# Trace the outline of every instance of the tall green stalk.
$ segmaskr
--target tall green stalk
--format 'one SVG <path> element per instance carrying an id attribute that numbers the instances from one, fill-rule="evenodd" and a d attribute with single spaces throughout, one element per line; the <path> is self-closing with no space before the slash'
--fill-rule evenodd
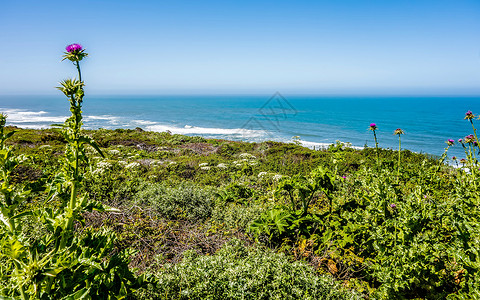
<path id="1" fill-rule="evenodd" d="M 376 133 L 377 127 L 375 123 L 371 123 L 369 129 L 369 130 L 373 131 L 375 144 L 376 159 L 377 165 L 377 169 L 379 166 L 379 154 L 378 143 Z"/>
<path id="2" fill-rule="evenodd" d="M 397 168 L 397 185 L 399 182 L 399 174 L 401 158 L 401 135 L 405 133 L 404 132 L 402 129 L 398 128 L 394 131 L 394 135 L 398 135 L 399 139 L 398 159 Z"/>

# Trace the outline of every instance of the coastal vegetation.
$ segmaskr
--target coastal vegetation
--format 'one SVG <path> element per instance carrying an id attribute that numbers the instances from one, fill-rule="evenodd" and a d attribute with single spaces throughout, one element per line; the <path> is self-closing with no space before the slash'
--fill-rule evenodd
<path id="1" fill-rule="evenodd" d="M 478 154 L 479 150 L 474 113 L 467 112 L 464 119 L 472 125 L 473 132 L 457 141 L 447 138 L 444 156 L 434 157 L 401 149 L 401 128 L 394 132 L 399 138 L 399 150 L 380 149 L 376 133 L 382 125 L 370 124 L 376 148 L 355 149 L 339 142 L 324 149 L 311 150 L 295 143 L 266 142 L 250 143 L 145 131 L 141 129 L 83 130 L 81 106 L 84 94 L 79 62 L 87 55 L 81 45 L 68 46 L 65 58 L 73 62 L 80 78 L 63 81 L 60 88 L 69 99 L 71 115 L 62 126 L 45 130 L 23 129 L 8 126 L 8 117 L 0 113 L 0 299 L 421 299 L 480 299 L 480 202 Z M 446 164 L 449 147 L 464 147 L 465 157 Z"/>

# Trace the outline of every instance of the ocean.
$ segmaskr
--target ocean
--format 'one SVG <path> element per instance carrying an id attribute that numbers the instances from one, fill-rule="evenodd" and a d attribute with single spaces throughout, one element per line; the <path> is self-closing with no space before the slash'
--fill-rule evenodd
<path id="1" fill-rule="evenodd" d="M 457 140 L 473 132 L 470 122 L 464 119 L 466 111 L 471 110 L 475 114 L 480 114 L 480 96 L 419 97 L 375 96 L 303 96 L 276 93 L 272 95 L 241 95 L 133 96 L 129 95 L 109 96 L 95 96 L 86 94 L 83 107 L 84 128 L 91 129 L 141 128 L 145 130 L 162 132 L 167 130 L 174 134 L 199 135 L 205 137 L 258 142 L 268 140 L 291 142 L 293 136 L 298 136 L 303 145 L 312 148 L 324 147 L 337 141 L 347 142 L 356 147 L 374 147 L 373 133 L 368 130 L 370 123 L 377 123 L 377 135 L 380 147 L 398 149 L 398 136 L 393 135 L 394 129 L 401 128 L 406 134 L 401 136 L 403 149 L 440 156 L 444 151 L 447 139 Z M 0 111 L 8 114 L 7 124 L 23 128 L 48 128 L 51 124 L 63 122 L 69 114 L 68 101 L 61 95 L 56 96 L 0 96 Z M 462 147 L 456 143 L 448 152 L 449 156 L 466 157 Z M 480 127 L 480 121 L 474 120 L 476 124 Z"/>

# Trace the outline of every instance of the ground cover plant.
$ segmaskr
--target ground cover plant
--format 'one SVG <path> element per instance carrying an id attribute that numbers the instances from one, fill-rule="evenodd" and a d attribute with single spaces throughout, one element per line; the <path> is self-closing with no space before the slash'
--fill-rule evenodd
<path id="1" fill-rule="evenodd" d="M 109 130 L 83 130 L 81 107 L 84 95 L 79 62 L 87 55 L 82 47 L 75 44 L 67 47 L 66 58 L 73 62 L 80 78 L 63 81 L 61 88 L 70 102 L 72 115 L 62 126 L 44 130 L 21 129 L 8 126 L 8 116 L 0 114 L 0 297 L 8 299 L 199 299 L 480 299 L 479 167 L 477 159 L 479 148 L 475 125 L 476 116 L 470 110 L 464 117 L 472 126 L 472 132 L 456 141 L 447 136 L 444 155 L 435 158 L 401 149 L 401 141 L 409 137 L 400 128 L 391 133 L 399 136 L 399 149 L 382 149 L 376 133 L 382 129 L 380 124 L 370 123 L 375 148 L 353 149 L 339 142 L 321 150 L 306 149 L 297 143 L 262 142 L 249 143 L 144 131 L 140 128 Z M 464 158 L 449 158 L 449 147 L 462 147 L 466 152 Z"/>

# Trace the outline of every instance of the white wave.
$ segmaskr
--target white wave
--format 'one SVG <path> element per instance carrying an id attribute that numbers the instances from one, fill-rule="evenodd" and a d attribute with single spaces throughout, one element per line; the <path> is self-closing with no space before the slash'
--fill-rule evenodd
<path id="1" fill-rule="evenodd" d="M 84 117 L 84 118 L 86 122 L 103 121 L 107 121 L 108 124 L 114 125 L 118 125 L 122 123 L 120 117 L 109 115 L 97 115 L 99 116 L 93 115 L 88 115 Z"/>
<path id="2" fill-rule="evenodd" d="M 183 127 L 177 127 L 165 125 L 152 125 L 146 127 L 146 130 L 152 131 L 161 132 L 169 131 L 174 134 L 181 134 L 188 135 L 186 134 L 217 135 L 223 135 L 239 137 L 250 137 L 248 138 L 257 137 L 262 137 L 266 135 L 266 132 L 262 130 L 253 130 L 241 128 L 228 129 L 226 128 L 217 128 L 199 127 L 187 125 Z"/>
<path id="3" fill-rule="evenodd" d="M 34 124 L 16 123 L 8 123 L 7 121 L 7 125 L 13 126 L 24 129 L 48 129 L 53 127 L 49 124 L 50 125 L 42 124 Z"/>
<path id="4" fill-rule="evenodd" d="M 84 117 L 86 121 L 95 120 L 115 120 L 119 118 L 114 116 L 108 115 L 102 115 L 96 116 L 92 115 L 88 115 Z"/>
<path id="5" fill-rule="evenodd" d="M 157 122 L 145 120 L 132 120 L 131 123 L 139 125 L 153 125 L 157 124 Z"/>
<path id="6" fill-rule="evenodd" d="M 4 109 L 0 108 L 0 111 L 8 115 L 7 120 L 7 124 L 27 128 L 27 126 L 23 123 L 62 123 L 68 118 L 65 116 L 48 116 L 46 111 L 29 111 L 17 109 Z M 38 128 L 43 125 L 38 124 L 36 125 L 29 125 L 28 128 Z"/>

